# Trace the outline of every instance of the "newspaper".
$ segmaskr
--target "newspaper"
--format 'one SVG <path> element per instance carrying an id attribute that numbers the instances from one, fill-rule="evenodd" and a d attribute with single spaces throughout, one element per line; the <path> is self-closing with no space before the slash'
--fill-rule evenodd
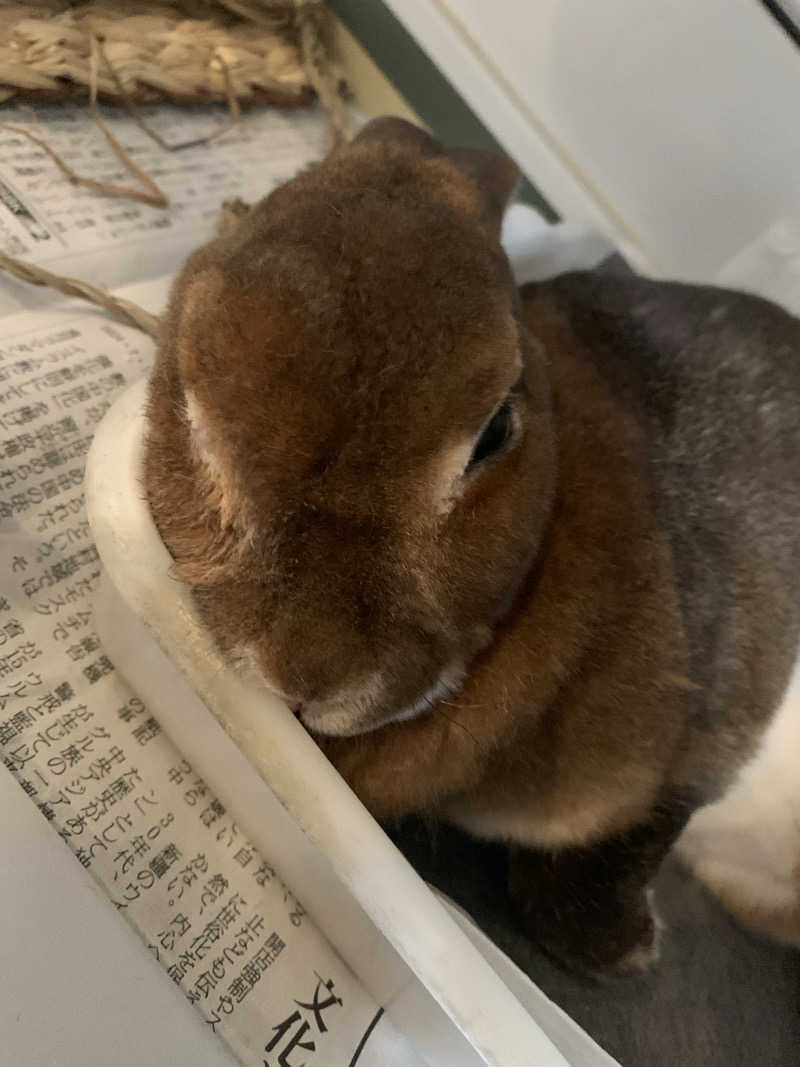
<path id="1" fill-rule="evenodd" d="M 167 736 L 144 703 L 117 674 L 94 631 L 91 598 L 102 572 L 84 508 L 82 470 L 96 425 L 122 388 L 148 371 L 153 343 L 136 330 L 113 323 L 93 309 L 70 302 L 52 310 L 9 315 L 0 320 L 0 747 L 4 766 L 100 885 L 208 1024 L 244 1064 L 273 1067 L 339 1063 L 373 1067 L 408 1067 L 422 1063 L 314 924 L 282 875 L 277 858 L 261 855 Z M 272 113 L 256 115 L 225 135 L 238 140 L 235 154 L 222 142 L 172 155 L 155 148 L 141 132 L 131 127 L 123 140 L 176 201 L 168 214 L 137 204 L 94 197 L 56 177 L 34 147 L 2 130 L 0 239 L 13 254 L 86 276 L 82 265 L 104 263 L 115 278 L 155 275 L 209 236 L 221 198 L 236 195 L 253 200 L 313 158 L 321 141 L 321 119 Z M 46 109 L 48 141 L 62 138 L 75 170 L 117 181 L 123 180 L 77 109 Z M 177 120 L 172 109 L 157 114 L 163 134 L 184 139 L 210 119 L 206 112 Z M 126 293 L 156 312 L 163 306 L 168 281 L 163 278 Z"/>
<path id="2" fill-rule="evenodd" d="M 134 188 L 138 184 L 113 153 L 101 130 L 93 123 L 85 105 L 65 104 L 32 109 L 24 105 L 4 106 L 0 116 L 0 248 L 12 256 L 110 288 L 175 272 L 191 251 L 212 237 L 222 201 L 236 197 L 255 202 L 323 153 L 324 120 L 316 108 L 299 111 L 260 110 L 249 113 L 210 142 L 171 151 L 162 149 L 124 110 L 105 108 L 103 114 L 118 141 L 161 188 L 171 202 L 166 210 L 127 199 L 110 198 L 70 183 L 47 152 L 17 129 L 26 130 L 50 145 L 79 175 Z M 140 110 L 148 125 L 169 145 L 187 144 L 220 131 L 230 120 L 224 107 L 190 109 L 161 104 Z M 0 314 L 42 303 L 43 292 L 19 285 L 5 285 L 0 293 Z"/>

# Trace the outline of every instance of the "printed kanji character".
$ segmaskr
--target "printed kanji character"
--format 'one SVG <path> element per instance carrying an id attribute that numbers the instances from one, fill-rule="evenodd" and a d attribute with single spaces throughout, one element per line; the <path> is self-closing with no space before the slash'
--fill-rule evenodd
<path id="1" fill-rule="evenodd" d="M 30 748 L 27 744 L 21 744 L 4 757 L 4 762 L 13 771 L 21 769 L 34 758 L 34 754 L 31 753 Z"/>
<path id="2" fill-rule="evenodd" d="M 133 787 L 131 783 L 123 775 L 109 784 L 108 790 L 112 797 L 114 803 L 132 791 Z"/>
<path id="3" fill-rule="evenodd" d="M 149 843 L 143 835 L 138 835 L 131 839 L 130 844 L 134 854 L 138 856 L 150 851 L 151 847 Z"/>
<path id="4" fill-rule="evenodd" d="M 128 873 L 137 859 L 128 848 L 120 848 L 114 859 L 114 864 L 119 863 L 119 870 L 114 872 L 114 881 L 116 881 L 119 875 Z"/>
<path id="5" fill-rule="evenodd" d="M 277 932 L 273 932 L 267 940 L 266 945 L 271 951 L 277 954 L 285 948 L 285 943 Z"/>
<path id="6" fill-rule="evenodd" d="M 117 714 L 121 721 L 128 722 L 132 720 L 138 713 L 138 709 L 132 706 L 131 702 L 130 701 L 117 710 Z"/>
<path id="7" fill-rule="evenodd" d="M 262 861 L 257 869 L 253 872 L 253 876 L 258 885 L 262 886 L 273 878 L 275 874 L 274 869 L 264 861 Z"/>
<path id="8" fill-rule="evenodd" d="M 24 709 L 14 713 L 9 720 L 14 726 L 17 732 L 21 733 L 29 726 L 34 724 L 35 720 L 28 710 Z"/>
<path id="9" fill-rule="evenodd" d="M 81 671 L 91 684 L 94 684 L 104 676 L 101 668 L 98 663 L 91 663 Z"/>
<path id="10" fill-rule="evenodd" d="M 159 880 L 166 872 L 169 868 L 169 864 L 163 855 L 164 854 L 159 853 L 150 861 L 149 865 L 150 869 Z"/>
<path id="11" fill-rule="evenodd" d="M 174 843 L 170 843 L 162 849 L 161 853 L 150 862 L 150 869 L 156 873 L 158 878 L 162 877 L 165 872 L 180 858 L 181 852 Z M 155 871 L 153 865 L 156 859 L 160 860 L 163 865 L 163 869 L 160 874 Z"/>
<path id="12" fill-rule="evenodd" d="M 241 902 L 239 898 L 239 894 L 235 894 L 227 903 L 222 906 L 217 914 L 215 921 L 220 924 L 223 930 L 227 929 L 239 916 L 239 906 Z"/>
<path id="13" fill-rule="evenodd" d="M 297 1026 L 295 1031 L 278 1056 L 277 1063 L 278 1067 L 303 1067 L 303 1065 L 290 1061 L 289 1057 L 295 1049 L 301 1049 L 313 1053 L 317 1047 L 313 1040 L 302 1041 L 310 1029 L 310 1024 L 302 1020 L 299 1012 L 295 1012 L 273 1028 L 275 1035 L 269 1043 L 265 1046 L 264 1051 L 270 1053 L 279 1046 L 292 1028 Z M 270 1067 L 269 1062 L 264 1060 L 266 1067 Z"/>
<path id="14" fill-rule="evenodd" d="M 336 1005 L 341 1007 L 343 1003 L 342 999 L 334 995 L 335 983 L 330 979 L 326 981 L 316 974 L 318 981 L 312 1001 L 308 1003 L 296 1001 L 297 1006 L 313 1013 L 317 1030 L 321 1033 L 327 1032 L 327 1026 L 322 1016 L 322 1012 Z M 320 1000 L 322 988 L 328 991 L 329 996 L 324 1000 Z"/>
<path id="15" fill-rule="evenodd" d="M 111 773 L 113 769 L 112 761 L 106 756 L 101 755 L 91 762 L 91 766 L 96 772 L 98 778 L 102 778 Z"/>
<path id="16" fill-rule="evenodd" d="M 132 731 L 132 735 L 140 745 L 144 745 L 155 736 L 160 733 L 161 728 L 155 719 L 151 716 Z"/>
<path id="17" fill-rule="evenodd" d="M 50 713 L 60 707 L 62 702 L 55 693 L 47 693 L 40 698 L 38 702 L 37 707 L 43 711 Z"/>
<path id="18" fill-rule="evenodd" d="M 208 883 L 208 887 L 214 892 L 216 896 L 220 896 L 228 886 L 229 884 L 223 875 L 218 873 L 212 876 Z"/>
<path id="19" fill-rule="evenodd" d="M 70 683 L 65 681 L 55 688 L 54 692 L 61 702 L 65 702 L 73 698 L 75 694 L 73 688 Z"/>
<path id="20" fill-rule="evenodd" d="M 247 924 L 247 928 L 255 935 L 259 934 L 263 928 L 264 924 L 264 918 L 259 914 L 257 913 L 251 917 Z"/>
<path id="21" fill-rule="evenodd" d="M 233 979 L 228 988 L 230 995 L 239 1003 L 246 997 L 250 990 L 250 986 L 245 978 L 240 975 Z"/>
<path id="22" fill-rule="evenodd" d="M 61 751 L 61 755 L 64 759 L 68 767 L 74 766 L 84 758 L 84 754 L 74 745 L 70 745 Z"/>
<path id="23" fill-rule="evenodd" d="M 219 816 L 213 805 L 210 805 L 200 813 L 200 819 L 205 826 L 209 826 L 220 817 Z"/>
<path id="24" fill-rule="evenodd" d="M 78 728 L 78 717 L 76 711 L 66 712 L 58 718 L 65 735 Z"/>
<path id="25" fill-rule="evenodd" d="M 269 966 L 271 962 L 269 950 L 265 944 L 257 951 L 252 960 L 253 964 L 263 973 Z"/>

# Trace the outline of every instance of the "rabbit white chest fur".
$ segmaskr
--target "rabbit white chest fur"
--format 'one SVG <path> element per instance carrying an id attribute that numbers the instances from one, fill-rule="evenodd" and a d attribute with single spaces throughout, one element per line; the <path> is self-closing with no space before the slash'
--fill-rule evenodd
<path id="1" fill-rule="evenodd" d="M 694 813 L 677 846 L 679 853 L 701 879 L 744 921 L 753 921 L 781 937 L 800 942 L 800 655 L 782 703 L 755 756 L 745 765 L 723 799 Z"/>

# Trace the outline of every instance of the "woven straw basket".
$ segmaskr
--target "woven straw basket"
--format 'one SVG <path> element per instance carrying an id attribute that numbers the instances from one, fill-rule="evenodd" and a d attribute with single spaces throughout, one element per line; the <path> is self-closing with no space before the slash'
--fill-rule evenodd
<path id="1" fill-rule="evenodd" d="M 15 97 L 44 100 L 87 94 L 93 77 L 100 96 L 112 100 L 127 99 L 141 103 L 165 98 L 178 103 L 224 101 L 245 104 L 259 102 L 292 107 L 309 103 L 313 95 L 311 86 L 317 79 L 304 61 L 301 40 L 303 21 L 318 16 L 323 6 L 301 0 L 178 0 L 70 3 L 66 0 L 35 0 L 7 3 L 0 2 L 0 101 Z M 103 61 L 92 63 L 92 52 L 100 48 Z"/>

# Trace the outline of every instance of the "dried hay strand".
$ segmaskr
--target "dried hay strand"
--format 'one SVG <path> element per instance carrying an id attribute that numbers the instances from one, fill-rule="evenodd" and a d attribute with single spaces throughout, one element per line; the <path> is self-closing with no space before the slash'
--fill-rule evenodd
<path id="1" fill-rule="evenodd" d="M 124 324 L 136 327 L 152 337 L 157 337 L 159 319 L 135 303 L 112 295 L 103 289 L 81 280 L 62 275 L 55 274 L 37 265 L 25 263 L 0 251 L 0 268 L 18 279 L 33 285 L 51 288 L 67 296 L 77 297 L 101 307 Z"/>
<path id="2" fill-rule="evenodd" d="M 344 79 L 332 53 L 329 14 L 323 0 L 162 0 L 161 4 L 141 3 L 126 6 L 90 2 L 73 7 L 69 0 L 20 0 L 0 8 L 0 103 L 16 95 L 50 100 L 89 92 L 92 116 L 121 162 L 146 188 L 142 190 L 99 182 L 78 175 L 43 139 L 21 129 L 17 130 L 49 153 L 69 181 L 108 195 L 125 197 L 164 207 L 169 203 L 161 190 L 120 145 L 96 110 L 98 95 L 123 105 L 142 128 L 167 151 L 189 145 L 166 145 L 138 114 L 136 103 L 166 98 L 175 103 L 227 101 L 231 118 L 220 134 L 238 120 L 240 105 L 258 102 L 294 107 L 310 103 L 315 92 L 328 117 L 329 150 L 348 140 L 353 133 L 343 99 Z M 0 269 L 30 284 L 48 287 L 96 304 L 120 320 L 155 337 L 159 319 L 138 306 L 79 279 L 60 275 L 0 252 Z M 220 233 L 235 227 L 250 208 L 236 200 L 222 205 L 219 223 Z"/>
<path id="3" fill-rule="evenodd" d="M 233 95 L 239 104 L 266 103 L 297 107 L 311 102 L 313 84 L 306 70 L 297 30 L 295 3 L 270 4 L 255 0 L 240 4 L 237 0 L 189 4 L 92 2 L 72 7 L 67 0 L 18 1 L 0 6 L 0 101 L 16 96 L 47 100 L 87 94 L 91 81 L 92 40 L 101 39 L 107 64 L 98 73 L 97 90 L 101 98 L 119 102 L 122 93 L 137 103 L 166 99 L 178 103 L 226 102 Z M 204 17 L 186 18 L 186 7 Z"/>

